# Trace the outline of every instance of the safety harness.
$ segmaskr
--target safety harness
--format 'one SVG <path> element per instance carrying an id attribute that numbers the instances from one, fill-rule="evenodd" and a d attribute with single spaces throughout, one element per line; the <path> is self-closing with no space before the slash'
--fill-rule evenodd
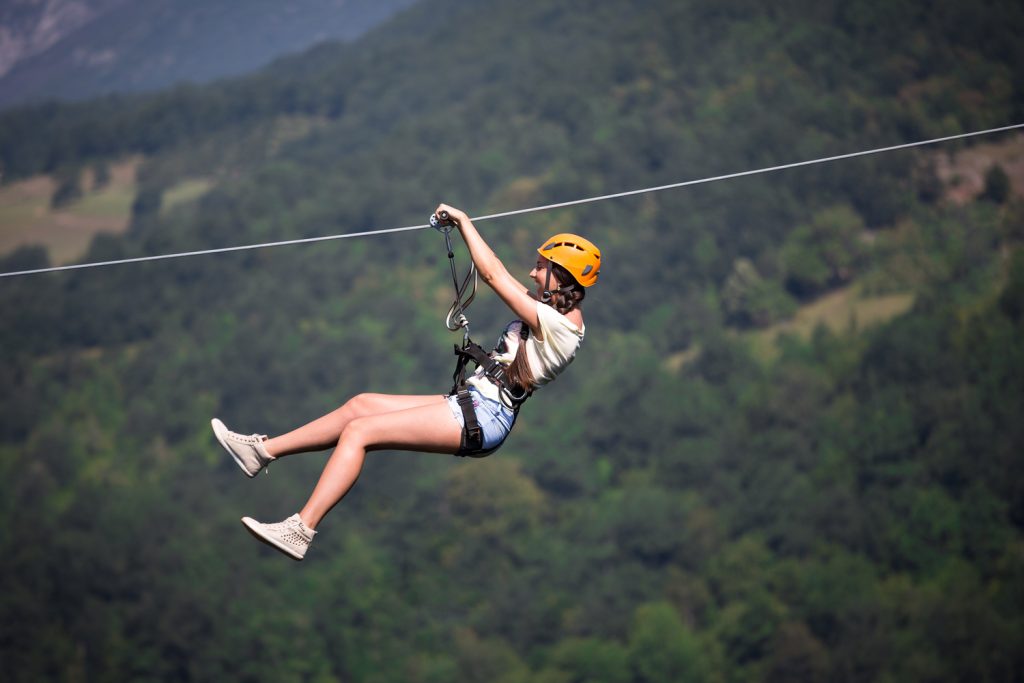
<path id="1" fill-rule="evenodd" d="M 464 418 L 460 447 L 456 455 L 474 457 L 486 457 L 498 448 L 483 449 L 483 432 L 475 413 L 472 396 L 467 385 L 467 365 L 471 362 L 482 371 L 482 375 L 497 386 L 503 403 L 511 407 L 516 415 L 531 392 L 515 385 L 507 377 L 506 366 L 492 357 L 485 349 L 471 340 L 469 334 L 469 321 L 464 312 L 474 298 L 477 290 L 478 279 L 475 264 L 471 263 L 470 270 L 459 286 L 450 234 L 455 225 L 446 211 L 430 217 L 430 225 L 444 234 L 455 293 L 455 299 L 446 316 L 446 326 L 452 332 L 462 329 L 464 333 L 462 346 L 454 345 L 454 351 L 457 359 L 450 396 L 455 396 Z M 529 336 L 529 327 L 523 322 L 520 328 L 520 344 L 525 343 Z M 466 297 L 471 282 L 473 287 Z"/>

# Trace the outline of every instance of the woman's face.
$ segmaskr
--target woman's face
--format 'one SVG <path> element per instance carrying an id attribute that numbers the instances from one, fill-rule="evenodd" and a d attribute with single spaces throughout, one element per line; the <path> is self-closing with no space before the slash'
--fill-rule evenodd
<path id="1" fill-rule="evenodd" d="M 545 283 L 547 275 L 548 260 L 538 254 L 536 265 L 529 273 L 529 277 L 536 283 L 537 287 L 536 294 L 541 297 L 545 289 Z M 552 272 L 549 288 L 553 290 L 560 286 L 557 280 L 557 276 Z"/>

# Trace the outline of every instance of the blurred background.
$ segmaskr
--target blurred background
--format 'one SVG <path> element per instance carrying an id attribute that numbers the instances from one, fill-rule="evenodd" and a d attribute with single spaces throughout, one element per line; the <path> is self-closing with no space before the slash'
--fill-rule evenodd
<path id="1" fill-rule="evenodd" d="M 390 452 L 371 454 L 358 486 L 328 518 L 301 565 L 253 541 L 238 517 L 282 519 L 302 507 L 327 454 L 297 456 L 248 481 L 210 435 L 211 416 L 244 433 L 279 433 L 332 409 L 356 392 L 442 393 L 449 387 L 454 336 L 442 325 L 452 289 L 443 238 L 429 231 L 0 279 L 0 660 L 6 681 L 639 682 L 1024 681 L 1024 134 L 1001 134 L 479 224 L 505 263 L 525 281 L 537 243 L 555 231 L 583 232 L 604 250 L 604 271 L 585 301 L 588 336 L 571 370 L 531 399 L 502 451 L 482 461 Z M 559 0 L 9 1 L 0 6 L 0 272 L 421 224 L 440 200 L 480 215 L 1024 122 L 1024 7 L 1012 0 L 650 1 Z M 470 312 L 476 340 L 488 343 L 509 316 L 497 298 L 484 291 Z"/>

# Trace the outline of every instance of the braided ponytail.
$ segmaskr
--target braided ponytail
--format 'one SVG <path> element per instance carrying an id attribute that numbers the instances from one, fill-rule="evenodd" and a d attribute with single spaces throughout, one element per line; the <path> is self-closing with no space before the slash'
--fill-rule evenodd
<path id="1" fill-rule="evenodd" d="M 586 292 L 585 288 L 576 281 L 568 270 L 556 263 L 551 263 L 551 269 L 561 286 L 551 292 L 551 297 L 548 303 L 561 314 L 565 315 L 577 308 L 584 298 Z"/>

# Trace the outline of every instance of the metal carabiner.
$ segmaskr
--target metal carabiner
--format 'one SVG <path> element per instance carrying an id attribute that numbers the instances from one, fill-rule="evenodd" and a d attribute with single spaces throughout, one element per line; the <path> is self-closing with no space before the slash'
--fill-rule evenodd
<path id="1" fill-rule="evenodd" d="M 469 269 L 460 287 L 456 271 L 453 247 L 450 234 L 452 230 L 456 225 L 451 219 L 447 211 L 443 211 L 439 214 L 431 214 L 429 224 L 444 235 L 455 294 L 455 298 L 445 318 L 446 327 L 453 332 L 464 328 L 464 342 L 468 340 L 469 322 L 465 314 L 466 310 L 475 297 L 478 286 L 478 276 L 475 265 L 472 261 Z"/>

